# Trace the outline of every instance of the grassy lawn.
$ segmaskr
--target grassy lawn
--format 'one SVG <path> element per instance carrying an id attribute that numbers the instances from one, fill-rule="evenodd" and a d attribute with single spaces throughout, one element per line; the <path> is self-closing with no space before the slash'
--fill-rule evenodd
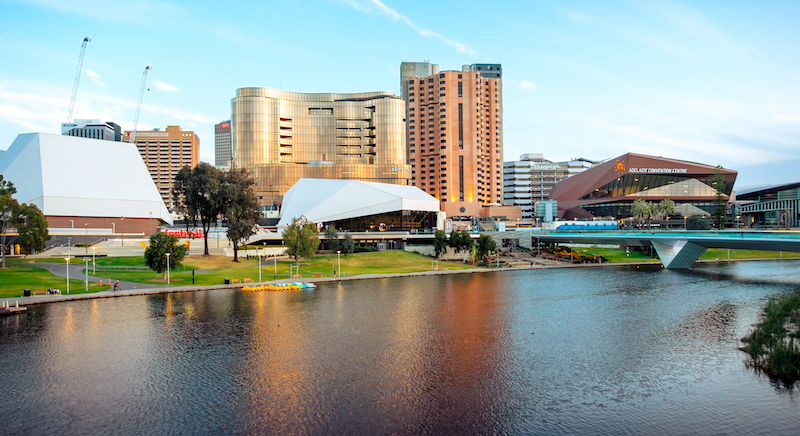
<path id="1" fill-rule="evenodd" d="M 23 296 L 23 289 L 30 289 L 34 291 L 45 291 L 49 288 L 57 288 L 66 294 L 66 279 L 58 277 L 43 269 L 31 266 L 18 262 L 7 262 L 8 267 L 0 271 L 0 299 L 18 297 Z M 84 281 L 77 279 L 70 279 L 70 294 L 84 293 Z M 89 282 L 89 293 L 110 289 L 107 285 L 103 286 L 98 283 Z"/>
<path id="2" fill-rule="evenodd" d="M 222 256 L 188 256 L 183 265 L 170 273 L 170 285 L 192 285 L 192 270 L 208 270 L 201 273 L 196 271 L 194 285 L 207 285 L 222 284 L 226 278 L 237 279 L 241 282 L 246 278 L 258 281 L 258 258 L 241 257 L 238 263 Z M 341 268 L 347 276 L 374 273 L 395 273 L 428 271 L 431 267 L 431 259 L 417 254 L 401 251 L 389 251 L 385 252 L 361 253 L 341 257 Z M 311 278 L 316 273 L 326 277 L 333 277 L 333 271 L 338 268 L 337 255 L 317 255 L 308 260 L 300 259 L 300 278 Z M 167 285 L 162 275 L 149 271 L 98 271 L 96 275 L 104 278 L 141 283 Z M 262 264 L 262 281 L 289 278 L 290 266 L 295 269 L 293 260 L 279 260 L 276 274 L 274 265 Z M 98 265 L 121 266 L 144 266 L 143 257 L 109 257 L 96 260 Z M 439 261 L 439 270 L 467 269 L 476 267 L 457 262 Z"/>
<path id="3" fill-rule="evenodd" d="M 628 262 L 632 263 L 649 262 L 657 263 L 661 261 L 651 258 L 637 251 L 631 250 L 629 257 L 626 253 L 626 250 L 617 248 L 602 248 L 592 247 L 588 248 L 574 247 L 575 252 L 597 255 L 601 255 L 607 259 L 610 263 L 624 263 Z"/>
<path id="4" fill-rule="evenodd" d="M 700 258 L 700 260 L 713 260 L 718 259 L 722 260 L 735 259 L 756 259 L 779 258 L 800 258 L 800 253 L 770 251 L 750 250 L 730 249 L 732 250 L 722 249 L 708 249 Z"/>

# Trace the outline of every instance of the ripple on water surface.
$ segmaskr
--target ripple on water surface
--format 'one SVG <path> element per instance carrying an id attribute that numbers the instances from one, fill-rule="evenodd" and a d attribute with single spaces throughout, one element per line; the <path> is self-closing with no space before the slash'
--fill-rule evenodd
<path id="1" fill-rule="evenodd" d="M 766 298 L 790 291 L 798 281 L 798 261 L 704 266 L 684 273 L 656 268 L 584 268 L 390 279 L 321 284 L 315 291 L 246 293 L 226 290 L 72 302 L 31 307 L 27 314 L 0 319 L 0 366 L 8 369 L 0 409 L 8 424 L 0 433 L 128 434 L 245 433 L 351 434 L 358 433 L 488 434 L 749 434 L 793 434 L 797 413 L 794 392 L 777 392 L 769 383 L 744 367 L 737 340 L 749 330 Z"/>

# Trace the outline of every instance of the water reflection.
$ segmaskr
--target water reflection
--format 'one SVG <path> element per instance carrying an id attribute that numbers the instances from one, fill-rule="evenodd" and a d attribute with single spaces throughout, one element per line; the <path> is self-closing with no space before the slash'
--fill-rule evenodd
<path id="1" fill-rule="evenodd" d="M 308 292 L 243 292 L 224 290 L 83 301 L 33 307 L 26 314 L 0 319 L 0 365 L 8 370 L 7 395 L 0 396 L 0 413 L 12 423 L 7 433 L 300 433 L 304 434 L 407 433 L 452 434 L 655 433 L 688 434 L 764 432 L 791 435 L 798 409 L 792 392 L 776 394 L 770 384 L 743 365 L 744 357 L 736 348 L 767 298 L 792 290 L 786 283 L 799 283 L 798 262 L 760 262 L 757 269 L 748 264 L 709 265 L 685 273 L 654 268 L 588 268 L 457 275 L 330 283 Z"/>

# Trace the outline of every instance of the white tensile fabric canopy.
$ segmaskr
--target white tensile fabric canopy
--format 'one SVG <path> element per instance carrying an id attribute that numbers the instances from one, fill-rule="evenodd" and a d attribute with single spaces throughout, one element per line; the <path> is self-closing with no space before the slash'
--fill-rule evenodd
<path id="1" fill-rule="evenodd" d="M 281 210 L 281 218 L 278 224 L 279 228 L 285 227 L 296 217 L 305 216 L 310 222 L 319 223 L 404 210 L 440 212 L 439 200 L 416 187 L 401 185 L 349 180 L 314 179 L 303 178 L 296 183 L 284 195 Z"/>

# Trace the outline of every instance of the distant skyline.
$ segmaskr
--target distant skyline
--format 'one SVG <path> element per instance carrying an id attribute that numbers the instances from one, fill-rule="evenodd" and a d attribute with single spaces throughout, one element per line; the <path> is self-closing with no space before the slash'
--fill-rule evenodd
<path id="1" fill-rule="evenodd" d="M 0 1 L 0 151 L 8 148 L 18 134 L 33 132 L 59 133 L 67 113 L 82 37 L 90 36 L 73 118 L 111 120 L 130 130 L 144 65 L 151 65 L 138 128 L 144 130 L 176 125 L 199 134 L 202 161 L 214 162 L 214 124 L 230 118 L 230 102 L 237 88 L 255 86 L 310 93 L 389 91 L 399 95 L 400 62 L 429 60 L 445 70 L 459 69 L 463 63 L 499 63 L 503 65 L 504 161 L 517 160 L 522 153 L 541 153 L 553 161 L 582 157 L 597 161 L 633 152 L 699 162 L 739 170 L 738 188 L 759 184 L 797 182 L 800 163 L 800 61 L 795 54 L 800 35 L 800 2 L 697 2 L 637 1 L 441 2 L 350 0 L 225 3 L 201 1 Z"/>

